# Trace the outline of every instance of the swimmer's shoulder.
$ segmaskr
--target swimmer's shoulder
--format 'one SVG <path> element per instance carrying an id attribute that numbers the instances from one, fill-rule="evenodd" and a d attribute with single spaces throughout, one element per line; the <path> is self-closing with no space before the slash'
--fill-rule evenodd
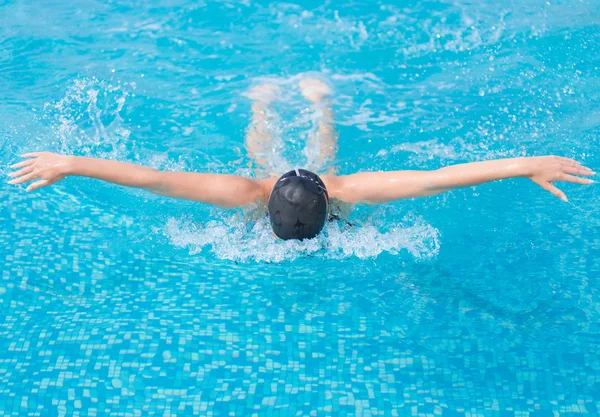
<path id="1" fill-rule="evenodd" d="M 265 200 L 268 199 L 272 190 L 274 185 L 276 182 L 278 178 L 274 177 L 268 177 L 270 178 L 258 179 L 253 180 L 258 184 L 260 188 L 261 200 Z"/>
<path id="2" fill-rule="evenodd" d="M 331 199 L 342 200 L 343 192 L 344 181 L 341 177 L 333 175 L 322 175 L 321 178 L 323 181 L 328 192 L 328 194 Z"/>
<path id="3" fill-rule="evenodd" d="M 259 179 L 252 179 L 260 188 L 260 196 L 255 202 L 255 203 L 245 207 L 243 209 L 244 214 L 247 220 L 257 222 L 267 214 L 267 203 L 274 185 L 278 178 L 272 177 L 267 178 Z"/>

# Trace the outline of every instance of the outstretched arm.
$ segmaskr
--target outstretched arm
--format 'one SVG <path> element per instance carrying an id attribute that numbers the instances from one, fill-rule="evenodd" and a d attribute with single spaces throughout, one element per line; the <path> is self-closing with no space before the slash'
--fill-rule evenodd
<path id="1" fill-rule="evenodd" d="M 402 171 L 358 173 L 346 176 L 324 178 L 330 195 L 347 202 L 361 202 L 374 203 L 439 194 L 455 188 L 471 186 L 497 180 L 519 177 L 528 178 L 563 201 L 567 201 L 565 194 L 552 184 L 559 181 L 583 184 L 592 184 L 592 180 L 578 177 L 574 175 L 591 176 L 594 172 L 571 159 L 554 156 L 539 157 L 503 159 L 455 165 L 432 171 Z"/>
<path id="2" fill-rule="evenodd" d="M 57 182 L 68 176 L 80 176 L 94 178 L 125 186 L 145 189 L 154 193 L 171 197 L 197 201 L 224 207 L 236 207 L 250 204 L 264 197 L 267 188 L 264 180 L 257 180 L 231 175 L 191 173 L 185 172 L 165 172 L 142 166 L 109 160 L 62 155 L 45 152 L 22 155 L 28 159 L 11 167 L 19 170 L 9 175 L 14 178 L 9 184 L 21 184 L 38 179 L 26 188 L 28 192 Z"/>

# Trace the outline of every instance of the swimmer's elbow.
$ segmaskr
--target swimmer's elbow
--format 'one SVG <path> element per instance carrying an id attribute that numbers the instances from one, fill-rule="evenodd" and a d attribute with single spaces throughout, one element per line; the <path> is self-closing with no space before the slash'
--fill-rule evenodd
<path id="1" fill-rule="evenodd" d="M 452 177 L 446 174 L 443 167 L 442 169 L 427 171 L 427 174 L 422 185 L 423 190 L 422 193 L 423 196 L 431 196 L 441 194 L 449 191 L 459 186 L 456 182 Z"/>
<path id="2" fill-rule="evenodd" d="M 172 183 L 168 175 L 170 173 L 152 169 L 151 179 L 144 188 L 145 190 L 156 194 L 170 197 L 172 193 Z"/>

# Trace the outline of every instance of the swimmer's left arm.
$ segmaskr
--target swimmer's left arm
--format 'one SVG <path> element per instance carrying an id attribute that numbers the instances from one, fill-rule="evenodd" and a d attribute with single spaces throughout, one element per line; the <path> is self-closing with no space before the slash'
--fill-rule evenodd
<path id="1" fill-rule="evenodd" d="M 79 176 L 93 178 L 124 186 L 139 188 L 158 194 L 170 197 L 202 202 L 228 208 L 247 205 L 268 196 L 269 184 L 274 180 L 257 180 L 231 175 L 203 173 L 161 171 L 145 166 L 111 160 L 63 155 L 46 152 L 23 154 L 27 159 L 11 167 L 17 170 L 9 175 L 14 178 L 8 183 L 17 185 L 37 180 L 27 187 L 27 191 L 31 191 L 54 184 L 68 176 Z"/>
<path id="2" fill-rule="evenodd" d="M 562 200 L 567 201 L 566 195 L 552 183 L 559 181 L 590 185 L 591 180 L 574 175 L 591 176 L 594 172 L 571 159 L 554 156 L 542 156 L 544 157 L 511 158 L 455 165 L 431 171 L 407 171 L 369 172 L 337 177 L 323 177 L 331 196 L 347 202 L 358 202 L 375 203 L 435 195 L 457 188 L 471 186 L 497 180 L 521 177 L 529 179 Z"/>

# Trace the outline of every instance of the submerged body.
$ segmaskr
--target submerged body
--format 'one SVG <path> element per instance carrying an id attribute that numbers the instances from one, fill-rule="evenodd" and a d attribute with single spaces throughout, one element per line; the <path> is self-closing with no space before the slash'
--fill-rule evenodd
<path id="1" fill-rule="evenodd" d="M 339 176 L 334 167 L 328 166 L 334 161 L 337 147 L 337 136 L 333 127 L 333 115 L 328 98 L 331 92 L 325 84 L 317 80 L 305 79 L 299 83 L 302 93 L 320 113 L 316 131 L 307 144 L 317 151 L 313 163 L 326 172 L 321 176 L 311 173 L 303 174 L 296 170 L 296 179 L 291 181 L 289 173 L 281 177 L 274 172 L 269 157 L 274 147 L 269 132 L 267 110 L 270 103 L 278 95 L 277 87 L 270 85 L 260 85 L 247 94 L 254 102 L 252 106 L 252 121 L 246 139 L 247 151 L 266 178 L 260 179 L 221 174 L 159 171 L 151 168 L 122 162 L 40 152 L 25 154 L 26 160 L 11 166 L 19 171 L 12 172 L 10 184 L 21 184 L 36 180 L 26 188 L 29 192 L 55 183 L 70 175 L 94 178 L 125 186 L 141 188 L 161 195 L 206 203 L 228 208 L 246 206 L 257 203 L 267 206 L 278 181 L 286 180 L 290 187 L 298 187 L 306 181 L 319 183 L 327 197 L 327 211 L 320 210 L 313 216 L 318 227 L 303 227 L 307 221 L 301 221 L 302 210 L 312 210 L 315 203 L 308 193 L 295 203 L 294 213 L 281 217 L 274 223 L 273 210 L 269 210 L 275 235 L 284 239 L 299 239 L 315 237 L 329 214 L 331 205 L 365 203 L 373 204 L 403 199 L 436 195 L 460 187 L 473 186 L 487 182 L 511 178 L 527 178 L 566 202 L 566 195 L 552 183 L 562 181 L 588 185 L 594 181 L 578 176 L 590 176 L 595 173 L 572 159 L 555 156 L 512 158 L 455 165 L 429 171 L 409 170 L 382 172 L 365 172 Z M 300 224 L 293 227 L 297 217 Z M 319 190 L 313 192 L 316 200 Z"/>

